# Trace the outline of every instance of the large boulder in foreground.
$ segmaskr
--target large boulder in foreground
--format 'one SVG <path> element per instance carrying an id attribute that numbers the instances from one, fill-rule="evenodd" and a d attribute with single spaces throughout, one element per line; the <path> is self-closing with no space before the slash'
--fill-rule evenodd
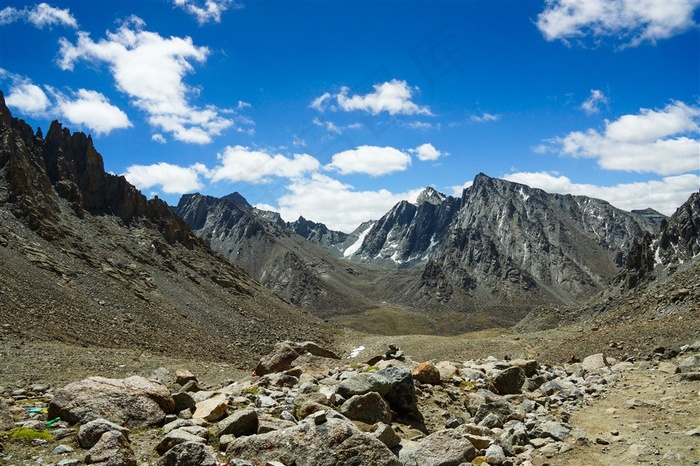
<path id="1" fill-rule="evenodd" d="M 383 443 L 369 434 L 362 432 L 350 421 L 332 414 L 326 420 L 324 412 L 320 415 L 311 416 L 296 426 L 259 435 L 237 438 L 230 443 L 227 449 L 228 460 L 240 459 L 250 461 L 254 464 L 277 461 L 298 466 L 339 466 L 348 465 L 401 466 L 401 462 L 396 457 Z"/>
<path id="2" fill-rule="evenodd" d="M 133 376 L 125 379 L 112 379 L 101 377 L 91 377 L 68 385 L 56 392 L 48 407 L 49 420 L 58 417 L 71 424 L 87 422 L 102 418 L 129 428 L 158 425 L 162 424 L 165 415 L 173 413 L 175 406 L 173 399 L 166 386 L 139 376 Z"/>

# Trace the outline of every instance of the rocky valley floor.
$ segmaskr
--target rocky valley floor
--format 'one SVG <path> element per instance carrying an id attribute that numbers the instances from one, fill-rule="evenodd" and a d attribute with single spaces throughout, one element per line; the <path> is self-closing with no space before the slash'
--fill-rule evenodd
<path id="1" fill-rule="evenodd" d="M 347 378 L 393 366 L 409 368 L 424 360 L 441 369 L 439 379 L 417 385 L 416 394 L 421 423 L 403 416 L 384 419 L 403 443 L 386 462 L 341 462 L 336 464 L 431 464 L 461 464 L 433 458 L 431 442 L 442 443 L 468 437 L 477 443 L 473 453 L 462 459 L 464 464 L 481 464 L 594 465 L 623 464 L 691 465 L 700 463 L 700 342 L 664 347 L 665 336 L 659 335 L 655 345 L 643 346 L 647 339 L 636 341 L 633 334 L 621 335 L 619 329 L 578 324 L 534 333 L 516 333 L 510 330 L 494 329 L 456 337 L 412 336 L 381 337 L 343 331 L 333 348 L 342 359 L 297 360 L 287 373 L 297 378 L 279 383 L 279 374 L 250 378 L 254 363 L 246 371 L 228 363 L 175 358 L 122 349 L 76 347 L 64 343 L 14 340 L 5 335 L 0 362 L 1 396 L 11 414 L 4 418 L 7 429 L 27 421 L 32 428 L 44 429 L 47 413 L 29 414 L 28 408 L 42 409 L 63 386 L 95 375 L 121 379 L 136 375 L 152 378 L 163 367 L 171 375 L 185 369 L 194 373 L 207 396 L 226 393 L 229 417 L 246 409 L 256 411 L 268 430 L 289 428 L 295 424 L 279 424 L 283 410 L 292 413 L 296 424 L 313 423 L 313 413 L 324 408 L 332 421 L 335 410 L 352 419 L 347 403 L 353 394 L 309 408 L 308 420 L 301 413 L 300 392 L 316 393 L 323 386 L 336 393 Z M 95 464 L 130 464 L 93 461 L 78 442 L 78 428 L 61 422 L 48 429 L 51 433 L 63 428 L 67 436 L 48 443 L 3 439 L 2 465 L 56 464 L 66 466 L 91 461 Z M 166 438 L 161 422 L 158 426 L 134 428 L 129 436 L 137 464 L 197 464 L 165 462 L 154 448 Z M 539 361 L 539 370 L 527 376 L 523 389 L 512 395 L 499 393 L 493 386 L 498 374 L 523 361 Z M 639 346 L 638 354 L 625 354 L 633 363 L 616 364 L 624 357 L 613 347 L 602 364 L 591 366 L 589 355 L 614 333 L 613 343 L 627 339 L 628 352 Z M 241 447 L 241 458 L 266 458 L 258 464 L 314 464 L 294 461 L 291 456 L 261 456 L 254 446 Z M 512 412 L 495 423 L 476 411 L 481 404 L 491 405 L 506 399 Z M 203 426 L 213 447 L 221 445 L 219 421 L 199 421 L 195 424 Z M 389 343 L 400 347 L 409 360 L 367 360 L 385 353 Z M 212 448 L 212 456 L 219 463 L 248 465 L 229 451 Z M 376 418 L 354 423 L 371 436 L 377 433 Z M 526 440 L 513 435 L 519 427 L 525 430 Z M 543 385 L 531 391 L 527 387 L 532 379 Z M 565 353 L 574 357 L 569 363 L 559 360 Z M 440 431 L 449 439 L 430 438 Z M 353 349 L 358 355 L 349 359 Z"/>

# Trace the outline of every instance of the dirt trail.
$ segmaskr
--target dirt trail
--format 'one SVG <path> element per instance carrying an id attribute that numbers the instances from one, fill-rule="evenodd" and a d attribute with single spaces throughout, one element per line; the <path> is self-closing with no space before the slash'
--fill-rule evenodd
<path id="1" fill-rule="evenodd" d="M 622 373 L 618 382 L 603 398 L 573 413 L 570 419 L 570 424 L 590 434 L 592 442 L 575 445 L 572 450 L 548 458 L 538 457 L 535 465 L 563 466 L 593 465 L 636 465 L 641 464 L 664 465 L 700 465 L 700 435 L 689 436 L 688 432 L 700 430 L 700 381 L 679 381 L 680 376 L 663 372 L 649 363 L 643 362 L 635 365 L 634 369 Z"/>

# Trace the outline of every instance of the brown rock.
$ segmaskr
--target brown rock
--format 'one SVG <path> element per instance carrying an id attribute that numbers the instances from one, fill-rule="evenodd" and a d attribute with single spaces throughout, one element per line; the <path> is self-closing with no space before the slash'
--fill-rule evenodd
<path id="1" fill-rule="evenodd" d="M 413 367 L 411 373 L 413 378 L 423 384 L 427 384 L 436 385 L 440 383 L 441 379 L 441 375 L 439 370 L 432 364 L 428 362 L 423 362 Z"/>
<path id="2" fill-rule="evenodd" d="M 222 394 L 219 394 L 196 404 L 196 408 L 193 417 L 194 420 L 201 419 L 210 422 L 215 422 L 223 418 L 227 411 L 228 405 L 226 396 Z"/>

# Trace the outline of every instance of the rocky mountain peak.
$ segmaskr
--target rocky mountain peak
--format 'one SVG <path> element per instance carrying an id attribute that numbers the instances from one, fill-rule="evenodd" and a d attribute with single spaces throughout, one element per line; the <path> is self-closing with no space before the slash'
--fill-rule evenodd
<path id="1" fill-rule="evenodd" d="M 439 205 L 445 200 L 446 196 L 445 194 L 439 192 L 432 187 L 428 187 L 421 191 L 413 204 L 419 206 L 425 203 L 429 203 L 435 205 Z"/>

